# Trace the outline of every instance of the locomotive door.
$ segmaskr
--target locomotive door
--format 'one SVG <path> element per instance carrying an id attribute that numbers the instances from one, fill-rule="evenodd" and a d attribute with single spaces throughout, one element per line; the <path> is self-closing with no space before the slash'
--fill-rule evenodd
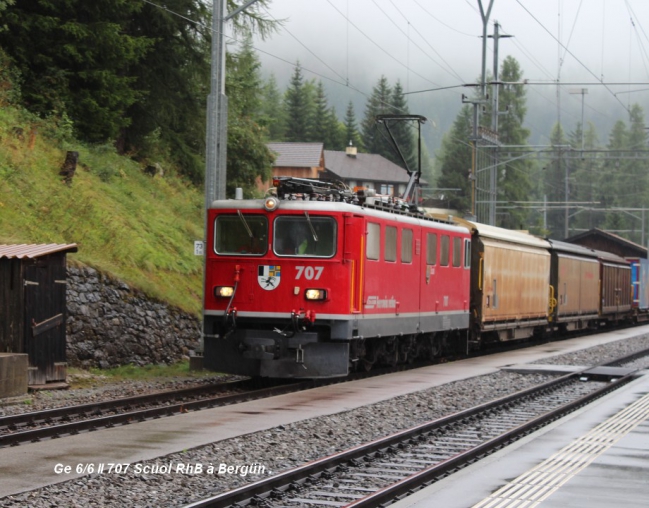
<path id="1" fill-rule="evenodd" d="M 349 266 L 350 293 L 349 300 L 350 313 L 361 313 L 363 308 L 363 277 L 365 253 L 365 242 L 366 238 L 364 230 L 364 221 L 362 217 L 353 216 L 349 215 L 344 217 L 345 228 L 344 247 L 344 260 Z"/>
<path id="2" fill-rule="evenodd" d="M 435 231 L 425 228 L 420 228 L 417 240 L 416 248 L 419 253 L 419 283 L 418 287 L 419 293 L 420 325 L 420 330 L 424 333 L 441 329 L 441 324 L 436 322 L 439 321 L 433 313 L 438 310 L 439 304 L 438 292 L 436 280 L 437 274 L 438 236 Z"/>

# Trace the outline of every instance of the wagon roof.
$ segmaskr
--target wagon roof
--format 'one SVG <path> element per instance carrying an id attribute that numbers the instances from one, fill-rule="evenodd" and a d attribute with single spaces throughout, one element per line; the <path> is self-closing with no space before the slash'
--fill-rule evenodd
<path id="1" fill-rule="evenodd" d="M 576 244 L 572 244 L 566 242 L 549 239 L 548 240 L 550 243 L 553 250 L 562 252 L 590 257 L 594 258 L 598 257 L 598 253 L 593 249 Z"/>
<path id="2" fill-rule="evenodd" d="M 518 244 L 547 249 L 550 247 L 550 242 L 522 231 L 515 231 L 470 221 L 454 217 L 452 220 L 461 225 L 468 227 L 471 232 L 482 237 L 500 240 Z"/>
<path id="3" fill-rule="evenodd" d="M 35 258 L 61 252 L 78 252 L 77 244 L 22 244 L 18 245 L 0 245 L 0 259 L 6 258 L 10 259 L 14 258 L 18 259 L 31 258 Z"/>

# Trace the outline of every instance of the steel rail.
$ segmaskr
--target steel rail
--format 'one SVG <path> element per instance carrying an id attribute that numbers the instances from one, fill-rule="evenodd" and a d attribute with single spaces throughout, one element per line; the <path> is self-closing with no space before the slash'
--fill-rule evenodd
<path id="1" fill-rule="evenodd" d="M 191 388 L 161 391 L 149 394 L 115 399 L 72 406 L 30 412 L 0 417 L 0 429 L 14 427 L 21 424 L 32 424 L 40 422 L 46 422 L 78 415 L 95 415 L 122 407 L 133 407 L 162 402 L 180 398 L 198 396 L 208 393 L 215 393 L 232 390 L 248 389 L 250 381 L 246 379 Z"/>
<path id="2" fill-rule="evenodd" d="M 0 436 L 0 447 L 7 446 L 13 446 L 26 442 L 35 442 L 45 438 L 53 438 L 77 434 L 82 431 L 95 430 L 99 428 L 108 428 L 118 425 L 144 421 L 150 419 L 180 414 L 195 410 L 245 402 L 251 400 L 283 394 L 305 389 L 313 385 L 308 382 L 285 384 L 238 394 L 207 398 L 195 401 L 182 402 L 160 407 L 150 408 L 113 415 L 106 416 L 34 429 L 16 432 Z"/>
<path id="3" fill-rule="evenodd" d="M 358 463 L 360 459 L 396 449 L 417 441 L 419 437 L 444 427 L 455 424 L 479 414 L 510 406 L 517 401 L 527 399 L 553 390 L 579 379 L 580 373 L 565 375 L 535 387 L 447 416 L 335 454 L 303 465 L 268 478 L 186 505 L 186 508 L 221 508 L 233 506 L 245 506 L 254 500 L 276 497 L 293 487 L 298 488 L 310 478 L 317 478 L 342 466 Z M 587 395 L 544 414 L 475 447 L 423 470 L 346 506 L 355 507 L 381 506 L 465 465 L 504 446 L 509 443 L 558 418 L 627 383 L 633 379 L 633 373 Z"/>

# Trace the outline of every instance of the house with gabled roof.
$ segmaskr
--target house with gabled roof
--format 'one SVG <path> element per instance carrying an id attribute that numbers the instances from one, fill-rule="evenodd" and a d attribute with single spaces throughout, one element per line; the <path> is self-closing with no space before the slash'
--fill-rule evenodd
<path id="1" fill-rule="evenodd" d="M 324 150 L 323 143 L 273 142 L 266 145 L 277 156 L 273 168 L 273 177 L 286 176 L 334 181 L 342 181 L 351 188 L 360 187 L 375 189 L 377 193 L 396 196 L 402 195 L 405 190 L 409 180 L 407 171 L 380 155 L 363 153 L 358 153 L 355 147 L 351 146 L 344 152 L 340 151 Z M 272 181 L 265 183 L 259 182 L 258 187 L 261 191 L 265 191 L 272 185 Z M 421 179 L 422 184 L 426 183 Z"/>
<path id="2" fill-rule="evenodd" d="M 281 142 L 273 142 L 266 145 L 275 154 L 276 158 L 273 167 L 273 177 L 282 176 L 287 176 L 312 179 L 319 179 L 321 174 L 324 170 L 324 156 L 323 143 Z M 264 192 L 272 185 L 272 178 L 271 181 L 265 183 L 259 182 L 257 187 Z"/>
<path id="3" fill-rule="evenodd" d="M 375 189 L 377 193 L 386 195 L 399 196 L 403 194 L 409 181 L 409 176 L 406 170 L 378 154 L 357 153 L 356 147 L 348 146 L 345 152 L 324 150 L 325 170 L 321 175 L 320 179 L 342 181 L 351 188 L 360 187 Z"/>

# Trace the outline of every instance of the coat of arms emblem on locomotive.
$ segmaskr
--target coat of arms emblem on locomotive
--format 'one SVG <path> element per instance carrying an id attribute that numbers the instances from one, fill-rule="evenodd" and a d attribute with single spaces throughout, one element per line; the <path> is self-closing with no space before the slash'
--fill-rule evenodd
<path id="1" fill-rule="evenodd" d="M 280 272 L 280 266 L 276 265 L 258 265 L 258 282 L 262 289 L 267 290 L 273 290 L 279 286 L 281 273 Z"/>

